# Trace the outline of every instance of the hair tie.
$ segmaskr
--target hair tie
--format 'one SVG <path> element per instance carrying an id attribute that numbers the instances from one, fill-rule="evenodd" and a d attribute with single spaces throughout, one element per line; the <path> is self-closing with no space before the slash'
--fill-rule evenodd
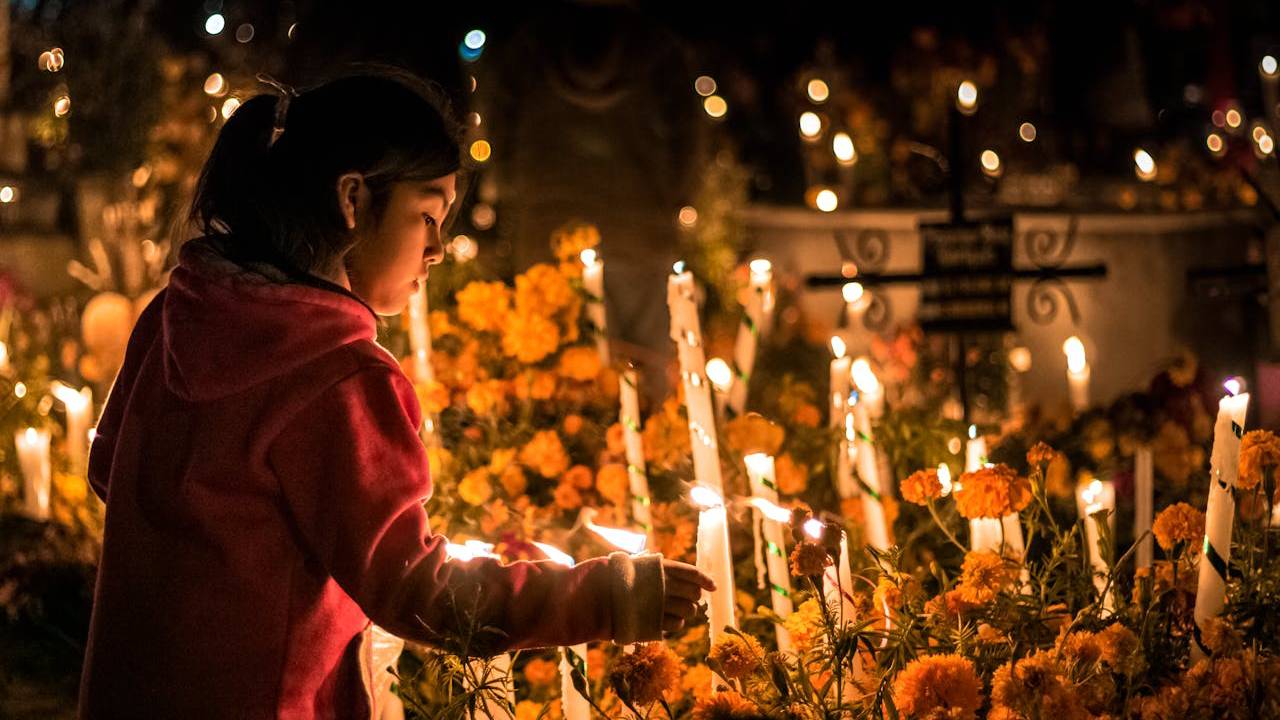
<path id="1" fill-rule="evenodd" d="M 276 105 L 272 131 L 268 144 L 270 149 L 285 131 L 285 124 L 290 102 L 294 98 L 298 96 L 297 91 L 292 87 L 277 80 L 265 73 L 260 73 L 256 76 L 258 81 L 269 86 L 275 90 L 278 95 Z"/>

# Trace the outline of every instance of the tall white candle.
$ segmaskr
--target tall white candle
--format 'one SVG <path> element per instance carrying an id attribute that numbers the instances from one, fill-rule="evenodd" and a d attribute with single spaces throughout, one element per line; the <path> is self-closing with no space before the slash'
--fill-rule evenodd
<path id="1" fill-rule="evenodd" d="M 761 330 L 764 323 L 766 305 L 772 290 L 772 265 L 767 259 L 754 259 L 749 264 L 749 290 L 747 302 L 744 307 L 735 343 L 734 360 L 736 375 L 727 403 L 727 411 L 735 416 L 741 414 L 744 410 L 755 362 Z"/>
<path id="2" fill-rule="evenodd" d="M 50 435 L 49 430 L 29 427 L 15 432 L 15 444 L 18 458 L 24 481 L 24 508 L 27 515 L 40 520 L 48 520 L 51 488 Z"/>
<path id="3" fill-rule="evenodd" d="M 1082 412 L 1088 408 L 1090 400 L 1089 393 L 1090 367 L 1087 361 L 1084 345 L 1078 337 L 1072 335 L 1063 343 L 1063 351 L 1067 358 L 1068 372 L 1068 384 L 1072 409 L 1077 413 Z"/>
<path id="4" fill-rule="evenodd" d="M 728 363 L 720 358 L 714 357 L 707 361 L 705 369 L 707 378 L 710 382 L 713 390 L 713 396 L 717 421 L 723 420 L 729 395 L 734 383 L 733 372 Z"/>
<path id="5" fill-rule="evenodd" d="M 1106 587 L 1107 563 L 1099 546 L 1100 533 L 1097 520 L 1091 515 L 1102 510 L 1110 510 L 1107 520 L 1109 528 L 1114 529 L 1115 491 L 1113 483 L 1095 478 L 1078 488 L 1076 495 L 1078 514 L 1084 524 L 1086 543 L 1091 566 L 1094 571 L 1093 581 L 1098 591 L 1102 592 Z M 1111 591 L 1107 589 L 1107 593 L 1103 598 L 1103 609 L 1108 612 L 1114 611 L 1114 601 Z"/>
<path id="6" fill-rule="evenodd" d="M 52 392 L 57 399 L 63 403 L 66 413 L 66 450 L 72 474 L 84 475 L 87 468 L 87 453 L 88 433 L 91 423 L 93 407 L 92 390 L 87 386 L 78 391 L 60 382 L 55 382 L 52 386 Z"/>
<path id="7" fill-rule="evenodd" d="M 843 429 L 849 412 L 849 399 L 851 387 L 850 371 L 852 360 L 846 354 L 846 343 L 838 336 L 832 336 L 831 347 L 834 357 L 830 364 L 829 403 L 829 427 Z M 838 444 L 835 473 L 835 488 L 842 500 L 858 496 L 858 488 L 853 478 L 852 465 L 853 444 L 851 438 L 846 437 L 847 433 L 842 432 Z"/>
<path id="8" fill-rule="evenodd" d="M 583 643 L 573 646 L 561 648 L 560 672 L 562 697 L 561 702 L 563 717 L 567 720 L 589 720 L 591 709 L 590 702 L 576 688 L 573 682 L 573 674 L 575 670 L 580 673 L 584 683 L 588 683 L 587 660 L 587 644 Z M 532 543 L 545 553 L 550 560 L 566 567 L 573 567 L 575 563 L 573 557 L 553 546 L 539 542 Z"/>
<path id="9" fill-rule="evenodd" d="M 884 412 L 884 390 L 866 358 L 862 356 L 853 362 L 851 369 L 851 375 L 859 393 L 859 402 L 865 405 L 870 419 L 874 421 L 880 419 Z"/>
<path id="10" fill-rule="evenodd" d="M 408 308 L 409 316 L 409 342 L 415 383 L 425 384 L 434 381 L 434 373 L 431 363 L 432 345 L 429 324 L 429 311 L 426 284 L 419 280 L 418 289 L 411 295 Z M 436 443 L 435 430 L 436 421 L 434 416 L 424 412 L 420 436 L 429 445 Z"/>
<path id="11" fill-rule="evenodd" d="M 471 675 L 475 675 L 480 684 L 491 688 L 495 684 L 488 674 L 496 675 L 497 683 L 502 686 L 502 692 L 489 691 L 481 692 L 478 698 L 480 716 L 496 720 L 514 720 L 515 693 L 511 669 L 511 654 L 503 653 L 487 660 L 477 659 L 469 662 L 471 673 L 464 677 L 464 683 L 470 690 L 474 690 Z M 452 560 L 466 562 L 478 557 L 499 558 L 492 551 L 492 545 L 474 541 L 463 544 L 449 543 L 446 547 L 447 556 Z"/>
<path id="12" fill-rule="evenodd" d="M 1151 566 L 1153 558 L 1153 538 L 1148 534 L 1152 527 L 1154 508 L 1153 456 L 1150 446 L 1140 445 L 1135 449 L 1134 464 L 1134 486 L 1135 512 L 1133 532 L 1134 539 L 1141 538 L 1136 553 L 1136 566 L 1140 568 Z"/>
<path id="13" fill-rule="evenodd" d="M 634 367 L 628 367 L 619 375 L 620 393 L 620 422 L 623 433 L 631 497 L 632 520 L 652 539 L 653 531 L 651 512 L 651 501 L 641 431 L 641 416 L 639 408 L 638 387 L 638 375 Z"/>
<path id="14" fill-rule="evenodd" d="M 697 566 L 712 579 L 716 586 L 714 591 L 703 591 L 703 600 L 708 604 L 709 630 L 712 645 L 723 635 L 725 626 L 736 628 L 735 609 L 735 588 L 726 509 L 718 492 L 704 485 L 695 485 L 690 492 L 690 499 L 701 508 L 696 543 Z"/>
<path id="15" fill-rule="evenodd" d="M 1219 615 L 1225 606 L 1227 569 L 1229 564 L 1235 505 L 1232 493 L 1238 478 L 1239 448 L 1249 401 L 1249 394 L 1238 394 L 1239 384 L 1228 380 L 1230 395 L 1221 399 L 1214 429 L 1214 440 L 1211 457 L 1210 482 L 1206 511 L 1206 530 L 1203 548 L 1204 556 L 1199 564 L 1199 573 L 1194 616 L 1197 627 L 1202 627 L 1205 620 Z M 1205 653 L 1196 632 L 1197 641 L 1192 646 L 1193 657 L 1203 657 Z"/>
<path id="16" fill-rule="evenodd" d="M 1018 513 L 1011 513 L 999 519 L 993 518 L 970 518 L 970 545 L 972 550 L 979 551 L 1001 552 L 1003 546 L 1005 556 L 1012 555 L 1021 558 L 1026 550 Z M 976 426 L 971 425 L 969 429 L 969 439 L 966 444 L 965 472 L 973 472 L 983 468 L 987 463 L 987 447 L 985 439 L 977 433 Z"/>
<path id="17" fill-rule="evenodd" d="M 891 546 L 890 533 L 881 497 L 885 489 L 880 477 L 880 467 L 877 456 L 868 407 L 859 395 L 852 409 L 851 416 L 847 416 L 846 439 L 851 440 L 856 450 L 856 462 L 858 474 L 866 488 L 860 492 L 862 501 L 865 541 L 878 550 L 885 551 Z"/>
<path id="18" fill-rule="evenodd" d="M 709 382 L 704 375 L 705 359 L 699 323 L 695 283 L 692 274 L 685 270 L 683 261 L 675 264 L 668 282 L 668 302 L 670 314 L 670 335 L 676 344 L 686 403 L 696 481 L 719 494 L 723 492 L 719 454 Z"/>
<path id="19" fill-rule="evenodd" d="M 870 303 L 870 296 L 860 282 L 848 282 L 842 288 L 842 296 L 845 302 L 846 324 L 850 337 L 850 343 L 855 353 L 864 352 L 869 349 L 865 340 L 867 334 L 864 321 L 866 311 Z"/>
<path id="20" fill-rule="evenodd" d="M 790 521 L 790 512 L 776 505 L 778 496 L 775 479 L 774 459 L 765 453 L 753 453 L 744 458 L 750 482 L 756 525 L 762 525 L 763 547 L 772 607 L 775 613 L 782 618 L 788 617 L 793 611 L 790 577 L 784 530 L 784 525 Z M 789 635 L 784 627 L 777 626 L 778 649 L 785 652 L 794 648 Z"/>
<path id="21" fill-rule="evenodd" d="M 579 254 L 584 267 L 582 279 L 584 289 L 588 296 L 587 313 L 595 331 L 596 344 L 602 365 L 607 367 L 611 361 L 607 325 L 607 309 L 604 292 L 604 271 L 603 262 L 596 250 L 588 247 Z"/>

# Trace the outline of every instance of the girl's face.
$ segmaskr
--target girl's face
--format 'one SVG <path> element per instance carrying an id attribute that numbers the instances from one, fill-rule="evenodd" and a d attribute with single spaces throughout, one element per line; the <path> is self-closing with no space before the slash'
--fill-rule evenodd
<path id="1" fill-rule="evenodd" d="M 410 297 L 427 278 L 429 267 L 442 261 L 443 249 L 440 228 L 456 197 L 456 176 L 452 174 L 431 181 L 394 183 L 379 217 L 373 217 L 367 188 L 360 182 L 348 224 L 357 235 L 357 242 L 344 260 L 349 288 L 380 315 L 392 315 L 402 312 Z"/>

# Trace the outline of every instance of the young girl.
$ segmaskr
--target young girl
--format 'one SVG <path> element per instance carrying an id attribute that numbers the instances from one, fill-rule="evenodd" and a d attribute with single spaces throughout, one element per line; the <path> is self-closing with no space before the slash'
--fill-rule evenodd
<path id="1" fill-rule="evenodd" d="M 191 216 L 206 236 L 186 244 L 168 285 L 141 315 L 97 429 L 90 460 L 90 482 L 107 504 L 104 542 L 80 698 L 82 718 L 370 718 L 376 707 L 369 647 L 372 622 L 403 638 L 434 644 L 470 625 L 486 628 L 487 652 L 611 639 L 622 643 L 656 639 L 686 622 L 710 579 L 684 563 L 618 553 L 564 568 L 548 562 L 457 561 L 446 558 L 446 538 L 431 533 L 422 503 L 431 491 L 427 459 L 417 432 L 422 418 L 414 390 L 393 357 L 375 343 L 376 315 L 397 314 L 443 253 L 439 227 L 453 206 L 460 153 L 457 126 L 425 86 L 404 75 L 379 71 L 348 76 L 303 92 L 260 95 L 243 104 L 222 130 L 201 175 Z"/>

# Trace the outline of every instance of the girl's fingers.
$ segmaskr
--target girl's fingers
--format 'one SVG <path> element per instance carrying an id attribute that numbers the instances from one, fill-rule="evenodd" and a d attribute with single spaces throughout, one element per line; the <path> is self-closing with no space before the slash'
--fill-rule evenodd
<path id="1" fill-rule="evenodd" d="M 668 599 L 664 609 L 665 616 L 674 616 L 683 620 L 693 616 L 697 609 L 697 604 L 691 601 L 676 599 Z"/>
<path id="2" fill-rule="evenodd" d="M 700 600 L 703 591 L 701 587 L 689 581 L 676 579 L 668 579 L 666 586 L 666 593 L 668 597 L 674 597 L 696 602 Z"/>
<path id="3" fill-rule="evenodd" d="M 716 586 L 713 580 L 693 565 L 671 560 L 664 560 L 664 569 L 668 582 L 678 580 L 695 584 L 708 591 L 714 591 Z"/>

